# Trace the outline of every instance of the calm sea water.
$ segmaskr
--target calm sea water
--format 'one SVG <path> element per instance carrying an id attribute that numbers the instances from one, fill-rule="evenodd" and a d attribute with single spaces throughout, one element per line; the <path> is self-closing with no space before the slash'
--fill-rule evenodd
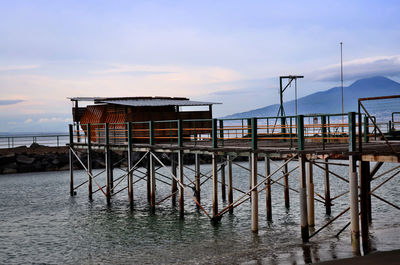
<path id="1" fill-rule="evenodd" d="M 265 192 L 260 193 L 259 201 L 260 213 L 259 219 L 260 229 L 258 234 L 251 233 L 250 204 L 247 202 L 236 208 L 234 214 L 226 214 L 218 225 L 212 225 L 206 216 L 195 207 L 189 196 L 185 197 L 185 220 L 179 220 L 178 210 L 168 200 L 157 206 L 155 214 L 149 213 L 144 180 L 135 184 L 135 208 L 131 210 L 128 203 L 126 191 L 117 194 L 112 200 L 111 206 L 107 206 L 104 196 L 99 192 L 95 194 L 92 202 L 88 202 L 86 185 L 79 189 L 76 197 L 70 198 L 69 193 L 69 172 L 47 172 L 38 173 L 7 175 L 0 175 L 0 264 L 25 264 L 29 263 L 52 264 L 164 264 L 301 264 L 352 256 L 348 229 L 338 238 L 333 236 L 350 220 L 347 213 L 306 244 L 301 244 L 299 222 L 298 193 L 290 192 L 291 206 L 289 210 L 284 208 L 283 189 L 279 186 L 273 184 L 273 223 L 266 222 L 265 205 Z M 373 224 L 371 231 L 373 247 L 377 250 L 399 249 L 400 221 L 398 210 L 373 198 Z M 399 185 L 399 178 L 394 178 L 375 193 L 400 206 Z M 248 189 L 249 173 L 234 166 L 234 186 L 243 190 Z M 202 186 L 202 202 L 207 210 L 211 212 L 211 185 L 210 181 Z M 325 213 L 323 204 L 316 202 L 316 228 L 320 227 L 330 219 Z M 332 197 L 341 193 L 348 188 L 348 184 L 331 176 Z M 323 172 L 314 167 L 315 191 L 323 195 Z M 334 202 L 332 217 L 336 215 L 348 206 L 348 197 L 344 196 Z M 170 187 L 158 181 L 157 186 L 157 201 L 169 195 Z M 76 171 L 75 184 L 87 180 L 84 171 Z M 298 176 L 295 171 L 290 178 L 290 184 L 294 189 L 298 187 Z M 330 166 L 332 170 L 343 175 L 347 175 L 347 167 Z M 383 172 L 394 166 L 386 163 L 379 171 Z M 210 165 L 202 165 L 202 171 L 207 172 L 211 169 Z M 264 163 L 259 162 L 259 173 L 264 172 Z M 372 184 L 373 188 L 387 177 L 383 177 Z M 100 184 L 104 184 L 104 176 L 96 179 Z M 115 169 L 115 178 L 124 173 Z M 193 178 L 191 171 L 185 170 L 188 177 Z M 294 162 L 289 165 L 289 170 L 298 164 Z M 220 208 L 227 204 L 220 199 Z M 235 192 L 233 196 L 238 197 L 241 193 Z"/>

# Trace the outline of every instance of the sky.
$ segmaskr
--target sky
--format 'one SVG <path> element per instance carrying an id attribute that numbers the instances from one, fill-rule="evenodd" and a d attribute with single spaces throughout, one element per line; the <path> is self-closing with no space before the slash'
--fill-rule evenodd
<path id="1" fill-rule="evenodd" d="M 67 131 L 66 124 L 71 122 L 71 103 L 66 97 L 85 96 L 181 96 L 196 100 L 223 103 L 214 107 L 214 116 L 219 117 L 279 103 L 279 75 L 305 75 L 304 79 L 298 81 L 298 97 L 340 85 L 340 42 L 343 42 L 344 81 L 346 86 L 359 78 L 380 75 L 400 81 L 400 1 L 340 1 L 233 1 L 166 1 L 54 0 L 0 0 L 0 116 L 1 132 L 29 132 Z M 284 97 L 285 101 L 294 99 L 294 92 L 291 88 Z"/>

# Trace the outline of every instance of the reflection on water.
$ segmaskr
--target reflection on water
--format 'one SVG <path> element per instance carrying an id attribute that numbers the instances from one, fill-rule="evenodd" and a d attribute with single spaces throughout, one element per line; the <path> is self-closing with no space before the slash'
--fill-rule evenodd
<path id="1" fill-rule="evenodd" d="M 126 194 L 120 193 L 113 198 L 109 208 L 102 194 L 96 193 L 92 202 L 88 202 L 86 186 L 79 190 L 76 197 L 71 198 L 68 193 L 68 172 L 51 172 L 0 176 L 0 238 L 0 264 L 22 263 L 91 264 L 95 263 L 144 264 L 174 263 L 179 264 L 302 264 L 352 256 L 348 227 L 338 238 L 334 237 L 347 223 L 350 217 L 346 214 L 311 239 L 310 243 L 302 244 L 300 237 L 298 202 L 298 194 L 291 192 L 291 205 L 290 210 L 285 209 L 283 189 L 279 186 L 272 185 L 273 215 L 273 222 L 268 222 L 265 211 L 265 192 L 260 193 L 259 208 L 259 234 L 251 233 L 250 208 L 249 201 L 234 209 L 234 214 L 226 214 L 218 225 L 213 225 L 205 215 L 200 211 L 189 197 L 185 197 L 185 219 L 179 219 L 178 209 L 168 200 L 157 206 L 155 214 L 150 213 L 145 190 L 146 184 L 142 181 L 136 184 L 134 190 L 135 206 L 131 210 Z M 400 221 L 394 211 L 389 206 L 373 199 L 373 225 L 371 229 L 371 249 L 376 250 L 387 250 L 399 248 Z M 320 227 L 348 206 L 348 197 L 344 196 L 334 202 L 332 209 L 332 217 L 325 216 L 324 204 L 319 203 L 315 204 L 316 228 Z M 390 185 L 385 186 L 377 193 L 396 204 L 400 204 L 397 188 L 400 184 L 398 179 L 392 179 Z M 240 168 L 234 168 L 234 186 L 244 191 L 248 188 L 248 173 Z M 202 188 L 202 203 L 208 212 L 211 208 L 211 182 L 207 182 Z M 332 198 L 347 188 L 347 183 L 332 177 Z M 316 192 L 323 194 L 323 173 L 315 169 L 314 183 Z M 157 202 L 169 195 L 170 187 L 161 183 L 157 183 Z M 75 173 L 76 183 L 83 182 L 87 178 L 81 170 Z M 298 176 L 294 173 L 290 180 L 291 187 L 297 188 Z M 347 170 L 332 166 L 332 170 L 341 174 L 346 174 Z M 219 204 L 221 209 L 228 204 L 219 199 Z M 209 171 L 210 165 L 201 165 L 205 172 Z M 259 169 L 262 173 L 264 163 L 259 163 Z M 104 180 L 100 177 L 96 181 L 103 184 Z M 289 165 L 289 170 L 297 165 L 294 163 Z M 187 170 L 186 174 L 191 177 L 191 172 Z M 236 199 L 241 193 L 234 193 Z M 116 171 L 115 178 L 121 173 Z"/>

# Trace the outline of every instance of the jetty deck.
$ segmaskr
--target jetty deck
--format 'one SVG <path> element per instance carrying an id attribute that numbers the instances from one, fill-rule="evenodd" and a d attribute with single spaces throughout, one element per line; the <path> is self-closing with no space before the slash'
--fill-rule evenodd
<path id="1" fill-rule="evenodd" d="M 200 210 L 214 222 L 218 222 L 226 213 L 232 213 L 235 208 L 250 200 L 251 210 L 251 231 L 258 232 L 259 193 L 266 192 L 266 214 L 268 220 L 272 220 L 271 193 L 271 185 L 279 185 L 283 187 L 286 207 L 290 205 L 290 192 L 299 193 L 300 228 L 302 241 L 307 242 L 344 214 L 350 210 L 350 224 L 353 252 L 360 252 L 361 242 L 364 254 L 369 252 L 369 238 L 368 231 L 371 220 L 371 198 L 381 200 L 399 211 L 400 207 L 373 193 L 400 172 L 400 165 L 389 171 L 377 174 L 383 163 L 400 163 L 400 142 L 390 137 L 395 130 L 394 126 L 379 126 L 374 118 L 366 111 L 355 113 L 306 115 L 275 117 L 256 117 L 248 119 L 205 119 L 149 121 L 117 123 L 83 124 L 71 124 L 69 149 L 70 155 L 70 193 L 73 197 L 77 188 L 87 186 L 90 201 L 94 192 L 102 192 L 109 204 L 115 194 L 126 191 L 130 204 L 134 205 L 134 183 L 142 180 L 147 182 L 147 196 L 150 210 L 155 211 L 157 205 L 169 199 L 176 205 L 178 199 L 179 215 L 184 216 L 184 194 L 190 197 Z M 324 203 L 326 214 L 331 215 L 332 202 L 345 194 L 349 194 L 349 204 L 341 213 L 310 234 L 309 227 L 315 227 L 314 202 Z M 232 184 L 232 165 L 239 166 L 235 161 L 236 157 L 248 157 L 249 167 L 240 166 L 249 172 L 249 191 L 239 191 L 240 196 L 233 198 L 233 190 L 238 191 Z M 91 152 L 95 149 L 104 151 L 106 183 L 102 184 L 97 182 L 91 166 Z M 111 161 L 110 151 L 123 151 L 126 155 L 127 167 L 123 176 L 114 180 L 113 167 L 116 161 Z M 165 181 L 160 182 L 158 168 L 165 168 L 169 173 L 166 177 L 170 179 L 171 195 L 156 203 L 156 185 L 165 185 Z M 212 209 L 210 213 L 201 203 L 201 184 L 208 180 L 212 181 Z M 88 175 L 88 181 L 74 186 L 73 169 L 73 160 L 78 161 L 85 169 Z M 324 195 L 314 192 L 313 167 L 318 167 L 324 170 Z M 331 196 L 330 178 L 334 177 L 348 183 L 348 190 L 335 197 Z M 199 154 L 211 156 L 212 170 L 211 175 L 201 171 Z M 345 174 L 340 175 L 331 171 L 328 165 L 338 165 L 334 159 L 345 160 L 339 164 L 348 167 Z M 195 195 L 185 180 L 190 179 L 184 173 L 184 168 L 189 168 L 196 174 L 189 184 L 195 187 Z M 294 170 L 298 171 L 298 187 L 289 187 L 289 178 Z M 133 176 L 145 160 L 146 164 L 144 176 L 139 178 Z M 195 165 L 184 165 L 184 156 L 194 156 Z M 218 195 L 228 202 L 228 206 L 220 209 L 218 205 Z M 270 165 L 272 160 L 279 160 L 280 164 L 277 170 L 272 171 Z M 259 172 L 257 165 L 260 160 L 265 161 L 265 172 Z M 76 152 L 87 152 L 87 161 L 82 161 Z M 288 162 L 296 162 L 299 166 L 288 172 Z M 164 163 L 159 154 L 166 154 L 171 163 Z M 133 153 L 141 154 L 140 159 L 133 161 L 132 157 Z M 121 188 L 123 179 L 127 179 L 127 185 Z M 378 178 L 383 181 L 373 187 Z M 372 168 L 369 162 L 376 162 Z M 201 128 L 195 125 L 202 124 Z"/>

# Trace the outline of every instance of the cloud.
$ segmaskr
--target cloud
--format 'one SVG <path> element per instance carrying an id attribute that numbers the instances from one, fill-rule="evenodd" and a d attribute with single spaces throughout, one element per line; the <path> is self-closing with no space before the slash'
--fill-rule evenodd
<path id="1" fill-rule="evenodd" d="M 26 119 L 24 122 L 25 124 L 29 124 L 29 123 L 33 122 L 33 119 L 29 118 L 30 119 Z"/>
<path id="2" fill-rule="evenodd" d="M 73 119 L 69 118 L 53 117 L 49 118 L 40 118 L 38 121 L 38 123 L 45 123 L 62 122 L 71 122 L 72 120 Z"/>
<path id="3" fill-rule="evenodd" d="M 0 67 L 0 72 L 13 71 L 29 70 L 34 69 L 40 68 L 40 65 L 21 65 L 19 66 L 6 66 Z"/>
<path id="4" fill-rule="evenodd" d="M 124 65 L 117 64 L 113 65 L 108 69 L 97 71 L 91 72 L 94 74 L 128 74 L 141 76 L 144 75 L 156 75 L 169 74 L 173 74 L 174 72 L 164 70 L 159 67 L 150 66 L 136 65 Z"/>
<path id="5" fill-rule="evenodd" d="M 380 75 L 385 76 L 400 76 L 400 55 L 395 55 L 391 56 L 384 56 L 370 57 L 364 58 L 348 61 L 343 63 L 343 72 L 345 80 L 353 80 L 363 78 L 370 76 L 376 76 Z M 313 71 L 306 75 L 313 80 L 318 81 L 336 81 L 340 80 L 340 64 L 334 64 L 336 65 L 331 65 L 318 70 Z"/>
<path id="6" fill-rule="evenodd" d="M 0 100 L 0 106 L 5 105 L 12 105 L 25 101 L 23 100 L 17 99 L 15 100 Z"/>

